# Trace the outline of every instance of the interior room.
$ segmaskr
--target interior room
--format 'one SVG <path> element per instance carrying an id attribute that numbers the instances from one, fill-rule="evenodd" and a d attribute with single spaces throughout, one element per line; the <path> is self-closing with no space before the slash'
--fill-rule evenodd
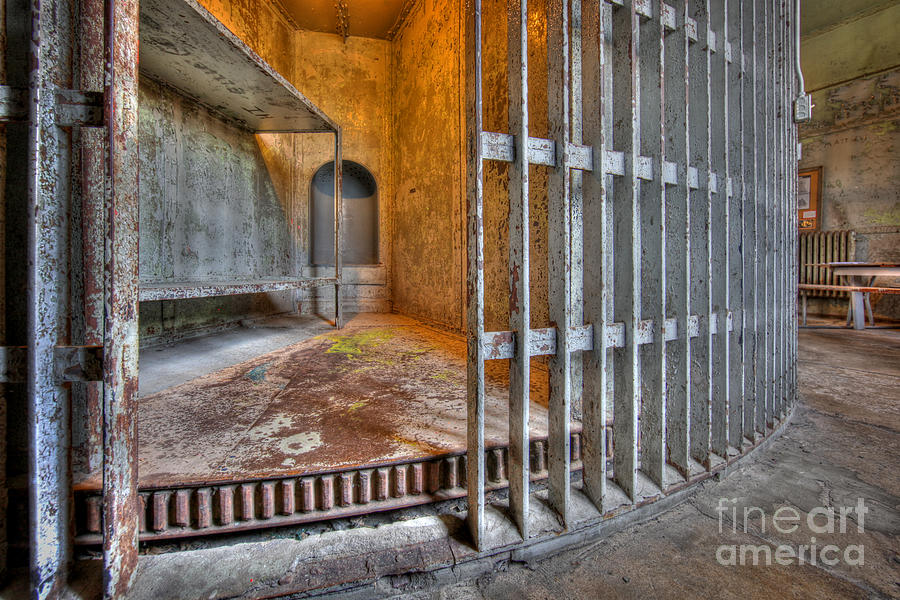
<path id="1" fill-rule="evenodd" d="M 900 3 L 885 0 L 0 0 L 0 597 L 45 599 L 346 598 L 500 598 L 689 597 L 727 592 L 755 597 L 893 597 L 897 589 L 900 424 L 897 411 L 900 305 Z M 825 532 L 815 518 L 837 513 L 856 525 Z M 780 530 L 778 518 L 790 510 L 799 528 Z"/>
<path id="2" fill-rule="evenodd" d="M 204 485 L 203 499 L 233 496 L 234 509 L 254 516 L 244 528 L 275 526 L 462 497 L 466 427 L 464 107 L 463 52 L 457 3 L 446 1 L 353 7 L 378 16 L 378 25 L 357 17 L 350 30 L 336 35 L 329 2 L 316 7 L 253 1 L 203 4 L 146 1 L 141 4 L 141 55 L 139 88 L 140 234 L 139 484 L 145 509 L 141 538 L 147 541 L 234 530 L 235 523 L 204 523 L 194 490 Z M 101 440 L 96 429 L 98 405 L 89 389 L 78 395 L 73 418 L 84 425 L 74 447 L 77 542 L 88 545 L 100 540 Z M 486 276 L 491 284 L 485 307 L 487 329 L 506 330 L 508 209 L 507 191 L 497 186 L 487 190 Z M 547 327 L 546 167 L 532 168 L 532 325 Z M 487 444 L 495 449 L 491 479 L 502 480 L 508 436 L 508 360 L 488 362 Z M 530 433 L 536 478 L 546 477 L 547 361 L 537 357 L 532 367 Z M 244 45 L 272 68 L 260 83 L 244 84 L 242 57 L 204 82 L 194 63 L 208 63 Z M 228 96 L 229 86 L 251 87 L 256 99 L 292 86 L 280 115 L 256 106 L 248 119 Z M 489 82 L 498 93 L 485 112 L 493 131 L 506 129 L 505 80 Z M 335 270 L 335 150 L 341 154 L 341 266 Z M 534 64 L 546 62 L 541 10 L 532 10 Z M 547 131 L 546 97 L 534 93 L 531 120 L 535 136 Z M 263 495 L 277 489 L 278 501 L 262 510 L 240 494 Z M 497 34 L 486 61 L 503 61 L 503 38 Z M 535 89 L 546 86 L 546 72 L 535 71 Z M 577 463 L 578 423 L 574 421 L 575 459 Z M 340 122 L 339 146 L 330 130 Z M 100 280 L 103 265 L 98 263 L 92 276 Z"/>

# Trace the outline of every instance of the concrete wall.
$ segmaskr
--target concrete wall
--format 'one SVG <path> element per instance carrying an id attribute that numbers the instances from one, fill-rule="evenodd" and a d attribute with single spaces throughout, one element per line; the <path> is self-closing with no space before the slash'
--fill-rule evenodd
<path id="1" fill-rule="evenodd" d="M 300 91 L 340 124 L 343 130 L 344 159 L 360 163 L 374 175 L 379 190 L 380 265 L 368 267 L 344 267 L 344 278 L 350 285 L 346 287 L 344 295 L 347 311 L 389 312 L 391 308 L 391 217 L 393 209 L 394 187 L 393 154 L 391 150 L 391 47 L 389 41 L 354 37 L 343 40 L 340 36 L 318 32 L 296 31 L 293 36 L 294 82 Z M 331 141 L 328 136 L 301 136 L 298 191 L 307 203 L 312 179 L 319 167 L 332 159 Z M 307 294 L 303 309 L 323 312 L 330 315 L 333 292 L 323 289 L 321 295 Z M 308 209 L 304 214 L 300 243 L 305 250 L 309 248 Z M 307 269 L 307 274 L 315 274 L 314 269 Z M 331 270 L 323 268 L 322 275 Z"/>
<path id="2" fill-rule="evenodd" d="M 465 328 L 465 137 L 463 25 L 460 0 L 425 0 L 418 5 L 394 45 L 394 115 L 397 186 L 394 229 L 394 300 L 396 310 L 436 321 L 461 330 Z M 501 163 L 486 163 L 484 201 L 485 223 L 485 319 L 488 330 L 508 329 L 508 205 L 507 166 Z M 506 60 L 506 12 L 500 0 L 488 0 L 484 7 L 484 129 L 491 131 L 508 131 L 508 86 Z M 531 167 L 530 180 L 532 326 L 545 327 L 548 323 L 547 276 L 547 167 Z M 547 136 L 546 60 L 546 19 L 543 5 L 530 6 L 529 43 L 530 126 L 533 136 Z"/>
<path id="3" fill-rule="evenodd" d="M 799 168 L 823 167 L 823 191 L 820 209 L 820 230 L 852 229 L 858 233 L 857 260 L 879 262 L 900 262 L 900 44 L 896 41 L 900 27 L 900 3 L 895 5 L 813 35 L 802 41 L 803 65 L 807 91 L 812 91 L 814 107 L 812 121 L 799 129 L 803 150 Z M 884 296 L 873 300 L 875 316 L 900 319 L 900 297 Z M 812 311 L 845 315 L 846 303 L 817 301 L 809 305 Z M 876 284 L 900 286 L 900 278 L 880 278 Z"/>
<path id="4" fill-rule="evenodd" d="M 461 35 L 463 34 L 459 0 L 423 0 L 410 16 L 405 27 L 393 44 L 393 99 L 394 157 L 396 168 L 396 194 L 394 206 L 392 248 L 394 264 L 392 287 L 395 310 L 462 329 L 465 317 L 464 300 L 465 273 L 464 266 L 465 208 L 464 204 L 463 119 Z"/>

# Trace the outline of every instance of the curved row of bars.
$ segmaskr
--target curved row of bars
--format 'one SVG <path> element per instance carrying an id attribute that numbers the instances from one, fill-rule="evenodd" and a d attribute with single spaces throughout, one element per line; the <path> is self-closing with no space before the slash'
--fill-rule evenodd
<path id="1" fill-rule="evenodd" d="M 484 444 L 484 360 L 510 358 L 510 513 L 524 539 L 529 536 L 528 389 L 531 356 L 550 355 L 548 502 L 567 527 L 572 507 L 569 442 L 571 406 L 580 398 L 583 408 L 583 490 L 601 514 L 640 502 L 648 483 L 662 494 L 689 481 L 698 468 L 706 472 L 746 451 L 786 416 L 796 396 L 796 186 L 797 136 L 791 109 L 797 86 L 794 70 L 793 4 L 782 0 L 549 0 L 546 10 L 548 139 L 532 137 L 529 126 L 529 14 L 526 0 L 507 1 L 508 134 L 483 131 L 482 45 L 497 32 L 482 30 L 482 1 L 466 2 L 468 447 L 473 460 L 468 471 L 469 527 L 476 545 L 487 547 Z M 509 201 L 509 332 L 484 332 L 484 160 L 507 162 Z M 549 309 L 553 329 L 532 330 L 530 312 L 529 169 L 547 168 Z M 612 445 L 605 426 L 608 404 L 613 415 Z"/>

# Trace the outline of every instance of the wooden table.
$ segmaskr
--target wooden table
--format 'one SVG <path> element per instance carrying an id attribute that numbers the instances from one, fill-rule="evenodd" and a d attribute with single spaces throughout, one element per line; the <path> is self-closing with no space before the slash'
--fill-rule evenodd
<path id="1" fill-rule="evenodd" d="M 892 263 L 835 262 L 820 265 L 831 269 L 835 275 L 843 276 L 848 285 L 856 287 L 872 287 L 877 276 L 900 276 L 900 264 Z M 851 315 L 855 329 L 865 329 L 865 305 L 869 291 L 857 290 L 850 290 L 851 298 L 851 308 L 847 318 L 849 326 Z M 878 291 L 876 288 L 871 291 Z M 869 309 L 871 314 L 871 305 Z"/>

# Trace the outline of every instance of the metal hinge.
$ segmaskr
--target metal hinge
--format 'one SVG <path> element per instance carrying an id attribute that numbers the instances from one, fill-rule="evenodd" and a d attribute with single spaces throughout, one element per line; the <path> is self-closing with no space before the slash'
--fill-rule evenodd
<path id="1" fill-rule="evenodd" d="M 99 127 L 104 126 L 103 103 L 104 94 L 101 92 L 73 90 L 58 90 L 56 94 L 55 120 L 57 125 L 64 127 L 72 126 Z"/>
<path id="2" fill-rule="evenodd" d="M 82 382 L 103 381 L 103 346 L 92 345 L 90 346 L 55 346 L 54 351 L 54 366 L 56 382 Z M 0 346 L 0 383 L 21 383 L 27 381 L 27 346 Z"/>

